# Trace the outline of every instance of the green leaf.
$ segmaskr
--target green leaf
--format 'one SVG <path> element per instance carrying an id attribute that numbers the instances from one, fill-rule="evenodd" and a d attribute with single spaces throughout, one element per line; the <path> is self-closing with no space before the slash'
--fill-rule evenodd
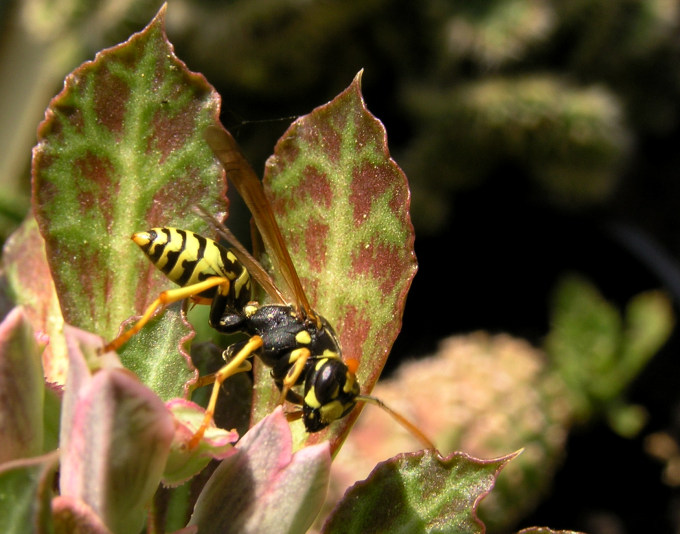
<path id="1" fill-rule="evenodd" d="M 662 346 L 666 342 L 674 327 L 674 321 L 672 304 L 667 295 L 659 291 L 648 291 L 634 296 L 626 307 L 625 313 L 626 325 L 619 369 L 619 374 L 622 381 L 628 382 L 635 378 L 647 362 Z"/>
<path id="2" fill-rule="evenodd" d="M 350 488 L 323 528 L 324 534 L 379 533 L 446 532 L 469 533 L 484 533 L 484 527 L 477 517 L 477 508 L 481 499 L 491 490 L 500 471 L 517 453 L 493 460 L 478 460 L 461 453 L 456 453 L 444 461 L 431 453 L 422 451 L 398 456 L 378 465 L 367 479 Z"/>
<path id="3" fill-rule="evenodd" d="M 606 411 L 616 427 L 628 435 L 640 426 L 640 410 L 629 409 L 624 405 L 621 396 L 626 388 L 667 339 L 671 332 L 674 323 L 671 304 L 666 296 L 659 292 L 648 292 L 637 295 L 630 302 L 624 314 L 606 300 L 590 282 L 576 276 L 570 276 L 561 281 L 555 292 L 552 316 L 553 327 L 547 339 L 546 348 L 570 390 L 572 402 L 580 418 L 586 417 L 596 410 Z"/>
<path id="4" fill-rule="evenodd" d="M 590 396 L 602 397 L 597 390 L 601 388 L 599 377 L 605 377 L 613 366 L 623 329 L 622 320 L 617 310 L 607 302 L 593 285 L 579 277 L 571 276 L 562 280 L 555 291 L 553 310 L 553 327 L 547 339 L 547 350 L 552 356 L 563 378 L 572 392 L 578 411 L 582 415 L 592 409 Z"/>
<path id="5" fill-rule="evenodd" d="M 220 97 L 201 75 L 190 72 L 174 53 L 164 31 L 165 7 L 142 32 L 132 36 L 127 42 L 100 52 L 92 62 L 86 62 L 67 77 L 63 91 L 53 99 L 39 128 L 33 161 L 33 203 L 65 321 L 71 324 L 111 339 L 117 332 L 122 321 L 143 310 L 169 284 L 128 238 L 133 232 L 157 226 L 174 226 L 205 233 L 206 225 L 191 208 L 198 205 L 215 214 L 223 214 L 226 207 L 224 174 L 201 136 L 204 128 L 218 119 Z M 145 329 L 150 340 L 130 344 L 121 351 L 122 360 L 166 398 L 183 394 L 183 384 L 194 375 L 189 365 L 177 366 L 178 347 L 191 331 L 176 314 L 174 320 L 158 322 Z M 156 371 L 156 365 L 173 368 L 173 383 L 164 382 L 171 373 Z"/>
<path id="6" fill-rule="evenodd" d="M 0 530 L 5 534 L 23 534 L 28 531 L 29 524 L 32 528 L 31 532 L 46 533 L 52 532 L 50 503 L 53 493 L 54 476 L 58 467 L 59 455 L 56 450 L 43 456 L 19 460 L 0 465 Z"/>
<path id="7" fill-rule="evenodd" d="M 44 384 L 38 346 L 34 339 L 32 329 L 21 308 L 14 308 L 0 324 L 0 390 L 2 397 L 0 404 L 0 463 L 40 454 L 43 450 L 43 412 Z"/>
<path id="8" fill-rule="evenodd" d="M 264 184 L 293 261 L 312 306 L 332 324 L 338 334 L 345 359 L 360 360 L 358 375 L 364 393 L 370 392 L 382 369 L 400 328 L 405 299 L 417 266 L 413 249 L 414 233 L 409 214 L 410 193 L 405 175 L 389 155 L 385 128 L 366 108 L 360 89 L 361 72 L 349 87 L 329 103 L 296 120 L 278 142 L 273 156 L 267 161 Z M 356 411 L 329 430 L 309 436 L 298 422 L 293 429 L 296 443 L 314 443 L 329 438 L 340 441 L 360 411 Z M 273 399 L 267 400 L 258 388 L 256 395 L 261 405 L 257 408 L 260 414 L 270 412 Z"/>

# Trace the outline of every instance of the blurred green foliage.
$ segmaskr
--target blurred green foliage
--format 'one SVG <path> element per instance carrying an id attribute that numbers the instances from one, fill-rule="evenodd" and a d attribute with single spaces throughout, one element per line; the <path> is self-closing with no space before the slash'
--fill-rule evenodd
<path id="1" fill-rule="evenodd" d="M 556 289 L 553 301 L 553 327 L 546 340 L 546 350 L 550 355 L 553 365 L 567 386 L 576 420 L 585 421 L 597 413 L 605 414 L 614 430 L 625 436 L 634 436 L 646 421 L 643 408 L 626 404 L 623 393 L 644 366 L 667 340 L 674 326 L 674 321 L 670 300 L 660 292 L 651 291 L 638 294 L 629 301 L 623 314 L 611 303 L 606 301 L 591 283 L 577 276 L 570 276 L 562 280 Z"/>
<path id="2" fill-rule="evenodd" d="M 366 70 L 365 90 L 379 115 L 390 121 L 391 145 L 414 187 L 414 219 L 418 233 L 441 228 L 449 218 L 451 192 L 480 182 L 494 170 L 510 164 L 514 170 L 529 177 L 546 200 L 576 206 L 602 202 L 614 191 L 639 136 L 664 134 L 677 121 L 680 66 L 676 38 L 678 3 L 672 0 L 491 0 L 484 2 L 377 0 L 322 1 L 264 0 L 174 0 L 169 3 L 168 32 L 191 69 L 204 73 L 225 97 L 225 113 L 234 113 L 230 126 L 239 126 L 242 120 L 269 120 L 302 111 L 334 94 L 363 66 Z M 2 18 L 0 120 L 0 185 L 0 235 L 6 237 L 28 209 L 29 150 L 34 142 L 35 126 L 66 72 L 103 47 L 119 41 L 150 19 L 162 2 L 152 1 L 97 2 L 29 0 L 9 3 Z M 280 131 L 251 131 L 239 135 L 247 153 L 263 161 Z"/>

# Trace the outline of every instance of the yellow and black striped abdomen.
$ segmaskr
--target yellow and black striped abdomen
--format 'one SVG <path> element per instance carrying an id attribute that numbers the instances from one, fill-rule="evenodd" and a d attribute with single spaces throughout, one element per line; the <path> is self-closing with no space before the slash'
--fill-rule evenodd
<path id="1" fill-rule="evenodd" d="M 236 257 L 233 252 L 210 239 L 190 231 L 166 227 L 135 233 L 132 238 L 156 267 L 160 270 L 173 282 L 184 287 L 192 285 L 213 276 L 225 277 L 231 281 L 230 292 L 235 304 L 244 304 L 252 299 L 252 287 L 249 273 Z M 217 289 L 213 288 L 196 296 L 210 299 L 214 296 Z"/>

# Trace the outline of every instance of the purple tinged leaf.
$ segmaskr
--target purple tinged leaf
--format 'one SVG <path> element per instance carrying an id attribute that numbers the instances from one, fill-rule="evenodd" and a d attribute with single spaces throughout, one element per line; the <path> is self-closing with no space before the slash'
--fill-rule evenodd
<path id="1" fill-rule="evenodd" d="M 205 413 L 205 409 L 194 403 L 183 399 L 174 399 L 166 403 L 166 407 L 171 411 L 175 420 L 175 435 L 163 476 L 163 483 L 168 486 L 172 486 L 180 484 L 197 474 L 213 459 L 222 460 L 237 452 L 232 444 L 238 442 L 239 436 L 235 430 L 228 431 L 213 426 L 209 427 L 200 443 L 193 449 L 188 448 L 189 442 L 202 423 Z"/>
<path id="2" fill-rule="evenodd" d="M 174 226 L 204 233 L 207 226 L 191 207 L 201 206 L 211 213 L 224 214 L 226 207 L 224 174 L 204 141 L 203 130 L 219 118 L 219 97 L 202 75 L 191 73 L 175 54 L 164 32 L 165 6 L 145 29 L 124 43 L 101 52 L 67 77 L 63 91 L 53 99 L 38 130 L 38 143 L 33 152 L 33 207 L 42 235 L 64 318 L 68 323 L 111 339 L 115 336 L 122 321 L 143 311 L 169 284 L 129 239 L 133 232 L 157 226 Z M 165 399 L 180 396 L 195 373 L 183 348 L 178 350 L 192 330 L 176 315 L 169 321 L 155 321 L 144 330 L 148 338 L 136 340 L 121 351 L 122 361 Z M 178 365 L 179 352 L 186 360 Z"/>
<path id="3" fill-rule="evenodd" d="M 56 496 L 52 502 L 52 509 L 54 524 L 54 530 L 55 534 L 111 534 L 111 532 L 93 509 L 81 500 L 67 496 Z"/>
<path id="4" fill-rule="evenodd" d="M 38 230 L 37 223 L 33 217 L 28 217 L 5 243 L 2 253 L 2 265 L 13 293 L 16 297 L 16 303 L 22 306 L 39 342 L 46 344 L 42 357 L 43 371 L 46 380 L 51 383 L 63 385 L 66 376 L 67 360 L 65 343 L 62 332 L 63 322 L 58 300 L 45 254 L 44 241 Z"/>
<path id="5" fill-rule="evenodd" d="M 443 461 L 431 453 L 422 452 L 403 454 L 379 464 L 365 481 L 359 482 L 349 489 L 324 526 L 324 534 L 378 533 L 447 532 L 485 533 L 484 526 L 477 517 L 477 508 L 481 500 L 491 490 L 500 471 L 517 453 L 493 460 L 479 460 L 462 453 L 455 453 Z"/>
<path id="6" fill-rule="evenodd" d="M 144 524 L 145 510 L 159 483 L 169 452 L 174 432 L 173 417 L 159 398 L 130 372 L 104 360 L 106 366 L 93 375 L 89 374 L 86 357 L 96 354 L 96 337 L 70 328 L 66 333 L 70 359 L 62 416 L 61 443 L 62 453 L 60 487 L 62 496 L 86 503 L 114 533 L 138 532 Z"/>
<path id="7" fill-rule="evenodd" d="M 62 401 L 62 406 L 60 430 L 60 446 L 63 451 L 69 450 L 71 438 L 74 432 L 72 428 L 78 404 L 82 396 L 89 386 L 91 379 L 91 373 L 87 363 L 88 359 L 84 353 L 88 351 L 87 340 L 82 337 L 85 332 L 67 325 L 65 329 L 65 335 L 69 356 L 67 382 L 67 390 Z M 90 349 L 96 354 L 96 344 Z"/>
<path id="8" fill-rule="evenodd" d="M 239 452 L 223 461 L 210 478 L 198 500 L 190 524 L 199 526 L 199 532 L 242 533 L 305 533 L 319 511 L 325 497 L 330 466 L 330 455 L 328 442 L 302 449 L 293 454 L 290 429 L 281 409 L 277 408 L 274 413 L 266 417 L 249 431 L 236 446 Z"/>
<path id="9" fill-rule="evenodd" d="M 57 450 L 42 456 L 17 460 L 0 465 L 0 531 L 4 534 L 22 534 L 28 531 L 39 533 L 45 533 L 50 532 L 51 514 L 50 504 L 53 494 L 54 477 L 58 467 L 59 456 Z"/>
<path id="10" fill-rule="evenodd" d="M 390 156 L 384 126 L 367 109 L 361 93 L 359 73 L 349 87 L 329 103 L 296 120 L 278 142 L 273 156 L 267 161 L 264 182 L 293 261 L 313 307 L 333 325 L 339 336 L 345 359 L 360 360 L 358 375 L 364 393 L 370 392 L 382 369 L 400 328 L 405 299 L 417 266 L 413 248 L 414 233 L 409 214 L 410 193 L 405 175 Z M 306 436 L 300 423 L 293 428 L 297 446 L 332 438 L 336 447 L 360 411 L 355 409 L 352 414 L 326 432 Z M 257 395 L 258 415 L 270 411 L 274 401 Z"/>
<path id="11" fill-rule="evenodd" d="M 38 455 L 43 451 L 43 415 L 44 383 L 39 349 L 33 335 L 33 331 L 22 309 L 18 307 L 12 310 L 0 324 L 0 464 L 15 459 Z"/>

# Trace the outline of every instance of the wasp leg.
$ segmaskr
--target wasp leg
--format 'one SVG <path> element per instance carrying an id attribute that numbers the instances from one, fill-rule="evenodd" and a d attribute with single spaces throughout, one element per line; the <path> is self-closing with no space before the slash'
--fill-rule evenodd
<path id="1" fill-rule="evenodd" d="M 247 343 L 247 341 L 233 343 L 223 351 L 223 358 L 226 362 L 225 365 L 233 361 L 235 357 Z M 189 392 L 190 394 L 197 389 L 214 383 L 215 382 L 217 373 L 212 373 L 198 377 L 195 383 L 190 386 Z M 232 375 L 242 372 L 247 372 L 252 369 L 252 365 L 248 360 L 244 360 L 239 368 L 235 370 Z"/>
<path id="2" fill-rule="evenodd" d="M 303 411 L 301 410 L 297 410 L 292 412 L 287 412 L 285 415 L 288 422 L 292 422 L 301 419 L 303 415 Z"/>
<path id="3" fill-rule="evenodd" d="M 173 303 L 199 294 L 208 289 L 224 284 L 226 287 L 220 290 L 222 294 L 228 292 L 230 282 L 227 278 L 214 276 L 198 283 L 185 287 L 163 291 L 156 300 L 149 305 L 140 319 L 129 329 L 107 344 L 102 350 L 104 352 L 112 351 L 118 349 L 143 328 L 156 313 Z"/>
<path id="4" fill-rule="evenodd" d="M 310 350 L 306 348 L 302 348 L 292 351 L 289 361 L 294 365 L 289 370 L 283 380 L 280 394 L 279 404 L 283 404 L 287 397 L 291 389 L 297 382 L 303 370 L 308 359 L 310 358 L 311 354 Z"/>
<path id="5" fill-rule="evenodd" d="M 205 432 L 212 422 L 221 385 L 226 379 L 233 375 L 243 371 L 248 370 L 252 367 L 248 359 L 252 357 L 263 345 L 263 340 L 259 335 L 252 336 L 233 358 L 225 365 L 215 373 L 211 377 L 213 381 L 213 388 L 203 421 L 201 425 L 191 438 L 188 445 L 190 449 L 196 447 L 205 434 Z"/>

